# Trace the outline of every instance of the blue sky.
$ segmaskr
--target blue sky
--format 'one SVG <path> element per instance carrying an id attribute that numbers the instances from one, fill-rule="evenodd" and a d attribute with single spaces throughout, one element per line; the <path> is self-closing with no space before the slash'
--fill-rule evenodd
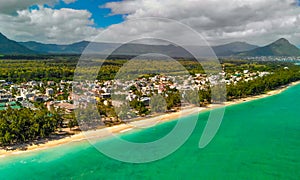
<path id="1" fill-rule="evenodd" d="M 92 19 L 94 20 L 95 24 L 96 27 L 105 28 L 113 24 L 117 24 L 122 22 L 124 21 L 122 15 L 110 15 L 111 12 L 110 9 L 102 8 L 98 7 L 110 2 L 117 2 L 122 0 L 77 0 L 77 1 L 73 3 L 67 4 L 62 1 L 61 1 L 53 7 L 51 7 L 55 9 L 68 8 L 80 10 L 87 10 L 92 13 Z"/>
<path id="2" fill-rule="evenodd" d="M 261 45 L 265 45 L 280 38 L 286 38 L 296 45 L 300 45 L 300 0 L 217 0 L 213 1 L 209 0 L 5 0 L 0 1 L 0 32 L 9 38 L 18 41 L 34 41 L 46 43 L 51 43 L 66 44 L 93 39 L 101 33 L 109 31 L 109 38 L 122 42 L 131 37 L 132 38 L 142 34 L 147 34 L 147 36 L 161 34 L 169 36 L 177 36 L 176 29 L 172 29 L 172 24 L 168 23 L 156 23 L 149 21 L 144 21 L 134 24 L 129 22 L 133 20 L 148 17 L 154 17 L 171 19 L 187 25 L 191 28 L 200 33 L 212 44 L 221 44 L 236 41 L 245 41 L 254 44 Z M 190 35 L 181 32 L 177 39 L 186 39 Z M 118 15 L 111 15 L 112 12 Z M 102 8 L 105 4 L 107 8 Z M 193 38 L 190 43 L 193 44 Z M 37 9 L 33 11 L 30 9 Z"/>

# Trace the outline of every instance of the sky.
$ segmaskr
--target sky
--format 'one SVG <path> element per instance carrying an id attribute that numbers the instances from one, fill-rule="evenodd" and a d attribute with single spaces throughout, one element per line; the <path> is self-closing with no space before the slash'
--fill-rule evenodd
<path id="1" fill-rule="evenodd" d="M 95 40 L 98 35 L 105 32 L 105 38 L 100 40 L 115 42 L 126 42 L 142 35 L 149 37 L 163 36 L 170 37 L 170 36 L 183 39 L 191 45 L 195 43 L 193 38 L 189 35 L 189 31 L 179 31 L 173 23 L 176 22 L 188 27 L 200 34 L 209 43 L 213 45 L 227 43 L 237 41 L 242 41 L 258 45 L 265 45 L 283 37 L 287 39 L 294 44 L 300 45 L 300 0 L 21 0 L 0 0 L 0 32 L 9 38 L 18 41 L 35 41 L 45 43 L 67 44 L 77 42 L 84 40 Z M 169 19 L 169 21 L 161 21 L 154 18 L 160 18 Z M 148 16 L 153 18 L 147 21 Z M 147 19 L 135 21 L 142 18 Z"/>

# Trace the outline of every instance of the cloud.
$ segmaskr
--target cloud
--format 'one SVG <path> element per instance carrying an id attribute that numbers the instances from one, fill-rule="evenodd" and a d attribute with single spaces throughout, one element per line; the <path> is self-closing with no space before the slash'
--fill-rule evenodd
<path id="1" fill-rule="evenodd" d="M 76 2 L 78 0 L 65 0 L 63 1 L 67 4 L 70 4 Z"/>
<path id="2" fill-rule="evenodd" d="M 13 14 L 17 12 L 19 10 L 27 9 L 29 7 L 33 5 L 42 5 L 46 4 L 49 5 L 53 5 L 58 2 L 60 1 L 58 0 L 0 0 L 0 10 L 1 14 Z M 66 0 L 69 1 L 71 0 Z"/>
<path id="3" fill-rule="evenodd" d="M 123 42 L 142 34 L 150 37 L 156 35 L 168 37 L 173 37 L 185 39 L 190 39 L 190 44 L 194 43 L 188 31 L 179 31 L 173 23 L 169 21 L 159 21 L 149 20 L 132 22 L 132 20 L 141 18 L 150 17 L 166 18 L 178 21 L 187 25 L 201 34 L 212 44 L 220 44 L 235 41 L 246 41 L 255 44 L 264 45 L 282 37 L 289 39 L 293 44 L 300 44 L 300 8 L 297 0 L 186 0 L 125 0 L 122 1 L 106 3 L 103 7 L 111 10 L 111 15 L 119 14 L 124 16 L 125 21 L 119 24 L 113 25 L 106 28 L 107 41 Z M 59 2 L 59 0 L 0 0 L 0 32 L 15 40 L 22 41 L 32 40 L 49 43 L 69 43 L 77 41 L 91 39 L 103 31 L 94 27 L 94 23 L 90 12 L 86 10 L 77 10 L 65 8 L 56 10 L 42 6 L 46 4 L 51 6 Z M 28 9 L 30 6 L 39 4 L 39 9 L 33 10 Z M 71 3 L 77 0 L 62 0 L 66 3 Z"/>
<path id="4" fill-rule="evenodd" d="M 187 0 L 183 1 L 167 0 L 127 0 L 123 1 L 106 3 L 103 7 L 111 9 L 111 15 L 119 14 L 124 15 L 127 21 L 134 19 L 146 17 L 163 17 L 179 21 L 191 27 L 203 35 L 207 40 L 213 44 L 220 44 L 225 42 L 238 41 L 246 41 L 257 44 L 263 45 L 282 37 L 287 38 L 296 44 L 300 44 L 300 8 L 295 0 L 221 0 Z M 124 32 L 137 32 L 135 33 L 145 32 L 144 26 L 148 27 L 147 32 L 151 34 L 157 33 L 157 27 L 153 23 L 146 25 L 146 23 L 127 26 L 125 21 L 120 28 Z M 167 23 L 159 26 L 160 30 L 170 29 L 170 25 Z M 182 35 L 182 37 L 188 37 L 188 35 Z"/>
<path id="5" fill-rule="evenodd" d="M 94 23 L 91 17 L 91 13 L 86 10 L 77 10 L 64 8 L 62 9 L 56 10 L 49 8 L 40 7 L 39 9 L 35 10 L 22 10 L 18 11 L 16 16 L 5 14 L 0 14 L 0 32 L 13 39 L 19 41 L 36 41 L 50 43 L 60 43 L 58 44 L 71 43 L 77 41 L 88 39 L 98 34 L 103 30 L 93 27 Z"/>

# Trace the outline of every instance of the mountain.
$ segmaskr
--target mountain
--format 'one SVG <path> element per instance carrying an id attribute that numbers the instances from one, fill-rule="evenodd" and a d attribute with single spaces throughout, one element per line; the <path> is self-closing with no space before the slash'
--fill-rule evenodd
<path id="1" fill-rule="evenodd" d="M 36 54 L 35 52 L 25 47 L 14 41 L 9 39 L 1 33 L 0 34 L 0 54 L 3 55 L 21 55 Z"/>
<path id="2" fill-rule="evenodd" d="M 171 45 L 158 45 L 136 44 L 126 44 L 124 45 L 116 43 L 104 43 L 84 41 L 65 45 L 49 44 L 45 44 L 32 41 L 28 42 L 19 42 L 19 43 L 9 39 L 0 33 L 0 55 L 17 55 L 40 54 L 82 54 L 83 51 L 90 54 L 98 54 L 107 55 L 113 51 L 113 55 L 138 55 L 150 53 L 154 53 L 166 55 L 172 57 L 184 57 L 191 58 L 192 56 L 189 52 L 180 46 Z M 229 56 L 233 55 L 246 56 L 300 56 L 300 50 L 294 45 L 287 40 L 282 38 L 264 47 L 260 47 L 243 42 L 237 42 L 211 47 L 217 56 Z M 212 51 L 209 47 L 195 46 L 189 46 L 188 49 L 192 49 L 197 55 L 206 57 L 210 55 Z M 87 47 L 88 51 L 85 51 Z"/>
<path id="3" fill-rule="evenodd" d="M 110 50 L 117 48 L 117 47 L 122 44 L 110 43 L 99 43 L 95 42 L 83 41 L 67 45 L 47 44 L 40 43 L 32 41 L 28 41 L 30 42 L 18 42 L 22 45 L 32 50 L 45 54 L 80 54 L 85 50 L 87 46 L 91 46 L 90 47 L 89 49 L 88 47 L 89 53 L 104 54 Z"/>
<path id="4" fill-rule="evenodd" d="M 167 55 L 174 57 L 191 57 L 191 55 L 185 50 L 182 47 L 173 45 L 157 45 L 135 44 L 128 44 L 124 45 L 116 43 L 104 43 L 84 41 L 68 45 L 45 44 L 34 42 L 20 42 L 20 44 L 30 49 L 41 53 L 60 54 L 81 54 L 90 43 L 90 48 L 88 48 L 89 52 L 87 53 L 106 54 L 116 49 L 114 52 L 115 55 L 136 55 L 154 52 Z M 255 49 L 259 46 L 252 45 L 244 42 L 234 42 L 228 44 L 217 46 L 213 46 L 212 48 L 215 52 L 217 56 L 228 56 L 233 55 L 237 53 Z M 207 47 L 193 46 L 188 46 L 201 54 L 210 54 L 204 51 L 208 51 Z"/>
<path id="5" fill-rule="evenodd" d="M 237 53 L 248 51 L 258 48 L 258 46 L 246 43 L 247 42 L 234 42 L 230 43 L 222 45 L 212 47 L 215 52 L 218 56 L 228 56 L 233 55 Z"/>
<path id="6" fill-rule="evenodd" d="M 240 53 L 239 55 L 246 56 L 300 56 L 300 49 L 299 49 L 294 45 L 292 44 L 287 40 L 283 38 L 280 39 L 266 46 L 258 48 L 255 49 L 247 52 Z"/>
<path id="7" fill-rule="evenodd" d="M 49 44 L 45 44 L 32 41 L 28 41 L 30 42 L 19 42 L 19 44 L 24 46 L 29 49 L 42 53 L 47 54 L 80 54 L 85 48 L 89 43 L 90 42 L 84 41 L 80 42 L 69 45 L 65 45 Z"/>
<path id="8" fill-rule="evenodd" d="M 172 45 L 157 45 L 135 44 L 126 44 L 124 45 L 116 43 L 105 43 L 93 42 L 83 41 L 76 43 L 68 45 L 44 44 L 36 42 L 20 42 L 20 44 L 30 49 L 41 53 L 48 54 L 80 54 L 84 51 L 84 53 L 97 54 L 102 54 L 104 55 L 113 52 L 114 55 L 137 55 L 149 53 L 154 52 L 158 53 L 171 55 L 175 56 L 179 56 L 183 55 L 185 57 L 186 52 L 180 48 Z M 85 47 L 90 46 L 87 48 Z"/>

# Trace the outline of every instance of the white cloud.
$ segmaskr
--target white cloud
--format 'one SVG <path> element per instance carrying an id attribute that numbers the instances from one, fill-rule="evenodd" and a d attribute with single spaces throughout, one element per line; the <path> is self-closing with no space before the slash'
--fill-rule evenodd
<path id="1" fill-rule="evenodd" d="M 3 14 L 0 14 L 0 32 L 13 39 L 19 41 L 36 41 L 50 43 L 70 43 L 91 38 L 101 32 L 101 29 L 96 29 L 95 27 L 91 27 L 95 24 L 91 18 L 91 13 L 85 10 L 63 9 L 55 10 L 50 8 L 46 8 L 40 7 L 39 10 L 23 10 L 17 11 L 17 15 L 15 16 Z"/>
<path id="2" fill-rule="evenodd" d="M 46 4 L 49 5 L 53 5 L 59 1 L 60 0 L 0 0 L 0 13 L 5 14 L 12 14 L 19 10 L 27 9 L 29 7 L 33 5 L 42 5 Z M 69 0 L 68 0 L 66 1 L 71 1 Z"/>
<path id="3" fill-rule="evenodd" d="M 300 7 L 296 5 L 296 0 L 191 0 L 125 0 L 123 1 L 107 3 L 103 7 L 111 9 L 112 15 L 117 14 L 122 14 L 125 18 L 125 22 L 108 27 L 106 32 L 107 36 L 107 40 L 113 40 L 116 42 L 122 42 L 128 40 L 137 35 L 142 34 L 147 36 L 158 35 L 167 37 L 172 36 L 172 37 L 190 39 L 190 43 L 193 44 L 193 40 L 187 32 L 183 31 L 179 32 L 178 29 L 174 28 L 174 23 L 166 22 L 156 22 L 152 20 L 132 22 L 130 20 L 147 17 L 159 17 L 172 19 L 184 23 L 203 35 L 212 44 L 221 44 L 226 42 L 239 41 L 246 41 L 255 44 L 263 45 L 282 37 L 288 38 L 293 44 L 300 44 Z M 103 30 L 93 27 L 94 23 L 91 17 L 91 13 L 86 10 L 63 9 L 55 10 L 48 8 L 43 8 L 43 4 L 53 5 L 60 0 L 0 0 L 0 32 L 15 40 L 22 41 L 32 40 L 49 43 L 68 43 L 78 41 L 85 39 L 91 39 Z M 41 9 L 28 11 L 28 7 L 37 3 Z M 77 0 L 64 0 L 65 3 L 71 3 Z"/>
<path id="4" fill-rule="evenodd" d="M 108 3 L 103 7 L 111 9 L 112 15 L 117 14 L 121 14 L 125 16 L 127 20 L 146 17 L 162 17 L 177 20 L 188 25 L 205 36 L 208 41 L 214 44 L 218 44 L 226 42 L 237 41 L 246 41 L 257 44 L 264 45 L 281 37 L 285 37 L 296 44 L 300 44 L 300 38 L 299 34 L 300 30 L 300 7 L 296 5 L 296 0 L 239 0 L 187 0 L 183 1 L 177 0 L 126 0 L 124 1 Z M 145 23 L 133 25 L 131 22 L 129 27 L 125 23 L 119 27 L 123 30 L 118 33 L 127 32 L 135 33 L 146 32 L 144 27 L 148 27 L 146 30 L 149 34 L 157 33 L 157 26 L 152 23 L 147 25 Z M 161 30 L 170 29 L 170 25 L 167 23 L 160 26 Z M 183 34 L 182 37 L 189 37 Z M 172 30 L 167 33 L 172 33 Z"/>
<path id="5" fill-rule="evenodd" d="M 78 0 L 65 0 L 63 1 L 67 4 L 70 4 L 76 2 Z"/>

